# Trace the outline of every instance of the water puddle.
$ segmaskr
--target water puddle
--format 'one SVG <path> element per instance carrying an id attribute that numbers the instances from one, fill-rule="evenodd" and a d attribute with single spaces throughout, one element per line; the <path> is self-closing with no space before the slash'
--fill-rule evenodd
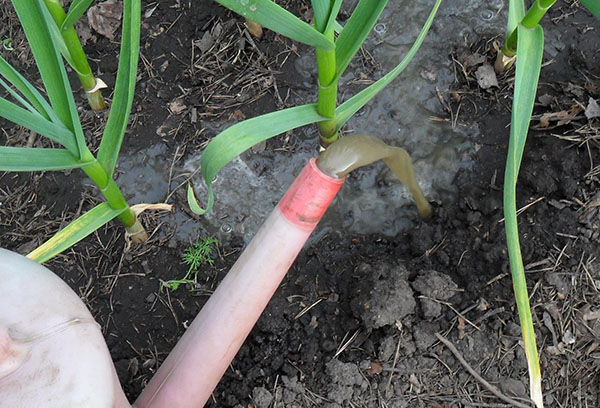
<path id="1" fill-rule="evenodd" d="M 120 155 L 117 170 L 117 182 L 130 205 L 142 203 L 163 203 L 166 198 L 181 182 L 181 178 L 175 178 L 182 170 L 172 166 L 172 157 L 169 157 L 166 146 L 162 144 L 157 144 L 146 149 L 132 154 L 124 152 Z M 175 205 L 171 214 L 161 214 L 163 218 L 175 231 L 176 241 L 184 245 L 197 240 L 199 236 L 205 236 L 212 233 L 214 236 L 214 231 L 208 230 L 195 220 L 189 217 L 179 206 Z"/>
<path id="2" fill-rule="evenodd" d="M 406 70 L 348 123 L 344 130 L 377 136 L 387 143 L 405 148 L 411 153 L 420 186 L 429 200 L 445 205 L 457 199 L 453 181 L 458 171 L 471 166 L 475 139 L 479 132 L 478 128 L 441 120 L 447 114 L 442 113 L 436 89 L 442 91 L 448 89 L 454 79 L 453 68 L 448 56 L 454 46 L 470 44 L 482 33 L 503 33 L 506 14 L 502 0 L 487 1 L 467 0 L 460 3 L 460 7 L 450 2 L 443 4 L 431 30 L 420 51 Z M 242 236 L 248 242 L 310 157 L 316 157 L 316 127 L 295 130 L 284 150 L 274 151 L 269 142 L 264 150 L 258 152 L 248 151 L 223 169 L 214 183 L 216 198 L 214 210 L 200 221 L 195 234 L 180 214 L 176 224 L 182 224 L 180 240 L 196 239 L 198 229 L 224 240 L 233 234 Z M 313 240 L 333 231 L 348 234 L 381 233 L 392 237 L 414 226 L 419 220 L 417 210 L 407 189 L 394 178 L 384 164 L 380 163 L 354 171 L 325 216 Z M 389 3 L 374 31 L 364 46 L 382 68 L 377 78 L 392 69 L 409 49 L 433 3 L 404 0 Z M 137 156 L 120 160 L 121 168 L 131 173 L 118 179 L 125 192 L 136 191 L 135 201 L 157 202 L 163 200 L 168 191 L 167 178 L 170 164 L 164 156 L 164 148 L 154 146 L 146 151 L 147 158 Z M 298 90 L 293 97 L 298 105 L 316 99 L 316 74 L 312 52 L 296 60 L 296 70 L 303 79 L 306 91 Z M 353 63 L 341 80 L 340 91 L 347 96 L 356 93 L 361 71 L 359 63 Z M 201 153 L 189 158 L 175 173 L 192 172 L 199 166 Z M 198 174 L 193 180 L 198 198 L 205 203 L 206 187 Z M 144 172 L 138 173 L 137 166 L 144 166 Z"/>
<path id="3" fill-rule="evenodd" d="M 144 203 L 158 203 L 163 201 L 168 193 L 168 177 L 170 166 L 169 157 L 167 157 L 167 148 L 162 144 L 158 144 L 132 154 L 128 154 L 124 152 L 119 156 L 117 171 L 118 176 L 116 180 L 126 198 L 131 204 Z"/>

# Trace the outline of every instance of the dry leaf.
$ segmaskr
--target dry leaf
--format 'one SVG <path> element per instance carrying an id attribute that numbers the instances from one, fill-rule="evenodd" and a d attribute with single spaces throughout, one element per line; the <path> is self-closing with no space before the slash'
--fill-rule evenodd
<path id="1" fill-rule="evenodd" d="M 207 52 L 213 45 L 215 41 L 215 40 L 211 34 L 207 31 L 203 34 L 203 36 L 201 40 L 200 40 L 198 44 L 197 44 L 200 49 L 201 52 Z"/>
<path id="2" fill-rule="evenodd" d="M 570 330 L 566 330 L 562 338 L 562 342 L 568 345 L 571 345 L 575 343 L 576 339 L 572 332 Z"/>
<path id="3" fill-rule="evenodd" d="M 123 4 L 121 1 L 109 0 L 91 7 L 88 9 L 87 14 L 89 25 L 97 32 L 112 40 L 115 38 L 115 33 L 119 27 L 123 10 Z"/>
<path id="4" fill-rule="evenodd" d="M 236 110 L 230 115 L 230 119 L 234 119 L 240 121 L 244 120 L 246 117 L 244 113 L 240 110 Z"/>
<path id="5" fill-rule="evenodd" d="M 260 142 L 251 147 L 251 151 L 256 154 L 257 153 L 262 153 L 266 148 L 266 140 L 264 140 Z"/>
<path id="6" fill-rule="evenodd" d="M 165 72 L 165 71 L 167 68 L 169 64 L 169 60 L 165 60 L 160 66 L 159 68 L 160 72 Z"/>
<path id="7" fill-rule="evenodd" d="M 555 98 L 550 95 L 546 94 L 543 95 L 539 96 L 538 99 L 539 102 L 542 106 L 547 107 L 551 105 Z"/>
<path id="8" fill-rule="evenodd" d="M 590 94 L 597 96 L 599 93 L 598 87 L 592 82 L 591 81 L 587 81 L 584 87 Z"/>
<path id="9" fill-rule="evenodd" d="M 465 336 L 465 321 L 462 317 L 458 316 L 458 337 L 461 341 Z"/>
<path id="10" fill-rule="evenodd" d="M 588 120 L 593 118 L 600 117 L 600 107 L 596 101 L 592 98 L 590 96 L 588 104 L 585 110 L 585 116 L 586 116 Z"/>
<path id="11" fill-rule="evenodd" d="M 509 377 L 505 377 L 500 379 L 500 387 L 502 391 L 510 396 L 523 398 L 527 397 L 527 391 L 525 385 L 520 381 Z"/>
<path id="12" fill-rule="evenodd" d="M 162 124 L 161 126 L 157 128 L 156 133 L 159 136 L 164 138 L 165 137 L 168 135 L 169 128 L 166 124 Z"/>
<path id="13" fill-rule="evenodd" d="M 492 87 L 498 87 L 497 77 L 493 67 L 489 64 L 484 64 L 476 70 L 475 74 L 479 87 L 483 89 L 488 89 Z"/>
<path id="14" fill-rule="evenodd" d="M 91 30 L 88 24 L 85 23 L 84 20 L 80 20 L 75 24 L 75 28 L 78 35 L 83 46 L 85 46 L 89 40 L 93 37 Z M 94 43 L 95 41 L 95 36 L 94 38 Z"/>
<path id="15" fill-rule="evenodd" d="M 600 319 L 600 310 L 595 310 L 597 311 L 590 311 L 586 313 L 583 315 L 583 319 L 587 321 L 592 320 Z"/>
<path id="16" fill-rule="evenodd" d="M 556 126 L 562 126 L 569 123 L 573 119 L 581 112 L 582 108 L 577 104 L 574 104 L 569 111 L 564 110 L 557 112 L 549 112 L 542 115 L 539 120 L 539 124 L 533 127 L 537 129 L 542 128 L 546 128 L 550 126 L 550 121 L 557 121 Z"/>
<path id="17" fill-rule="evenodd" d="M 168 212 L 172 211 L 172 206 L 173 205 L 164 203 L 152 204 L 142 203 L 144 204 L 137 204 L 130 207 L 136 216 L 147 210 L 157 210 L 168 211 Z"/>
<path id="18" fill-rule="evenodd" d="M 383 370 L 383 367 L 381 363 L 375 362 L 371 362 L 370 365 L 369 369 L 367 369 L 367 373 L 370 375 L 380 374 Z"/>
<path id="19" fill-rule="evenodd" d="M 169 103 L 169 109 L 171 113 L 175 115 L 179 115 L 184 112 L 187 108 L 187 107 L 183 102 L 183 98 L 179 98 Z"/>
<path id="20" fill-rule="evenodd" d="M 246 19 L 245 24 L 247 28 L 249 33 L 254 37 L 258 39 L 261 39 L 263 35 L 263 31 L 262 26 L 258 23 L 252 20 L 248 19 Z"/>
<path id="21" fill-rule="evenodd" d="M 415 387 L 415 390 L 417 393 L 420 392 L 422 386 L 419 381 L 415 374 L 410 374 L 409 378 L 409 382 Z"/>
<path id="22" fill-rule="evenodd" d="M 479 65 L 485 62 L 486 60 L 485 56 L 482 55 L 477 53 L 474 53 L 469 55 L 464 59 L 463 63 L 465 67 L 466 68 L 467 68 Z"/>
<path id="23" fill-rule="evenodd" d="M 144 16 L 144 18 L 150 18 L 153 14 L 157 8 L 158 6 L 158 4 L 156 4 L 152 7 L 151 7 L 145 11 Z"/>

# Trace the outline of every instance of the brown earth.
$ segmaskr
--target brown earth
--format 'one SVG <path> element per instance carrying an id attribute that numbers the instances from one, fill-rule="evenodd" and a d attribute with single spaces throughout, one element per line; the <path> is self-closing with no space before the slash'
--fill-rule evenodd
<path id="1" fill-rule="evenodd" d="M 465 48 L 457 46 L 447 58 L 455 61 L 456 79 L 452 89 L 441 90 L 438 117 L 480 126 L 474 167 L 457 175 L 458 201 L 434 208 L 434 217 L 413 230 L 392 238 L 374 235 L 330 235 L 304 250 L 221 382 L 208 407 L 508 407 L 470 374 L 434 333 L 440 333 L 454 343 L 469 365 L 506 395 L 526 402 L 528 378 L 509 273 L 502 219 L 502 183 L 507 146 L 513 71 L 499 78 L 499 86 L 489 91 L 480 90 L 466 59 L 476 52 L 492 60 L 491 40 L 500 34 L 492 33 Z M 518 188 L 519 225 L 544 380 L 547 407 L 589 407 L 600 406 L 600 270 L 597 262 L 600 220 L 598 118 L 588 119 L 584 113 L 590 97 L 598 101 L 600 90 L 600 24 L 576 5 L 560 1 L 545 20 L 547 38 L 558 39 L 557 46 L 547 46 L 535 115 L 525 153 Z M 212 3 L 163 1 L 142 4 L 142 13 L 154 12 L 143 19 L 140 68 L 134 114 L 122 151 L 137 152 L 157 143 L 166 146 L 165 160 L 175 163 L 214 136 L 205 123 L 252 116 L 286 106 L 287 96 L 300 86 L 292 61 L 307 50 L 266 30 L 263 40 L 251 40 L 238 18 Z M 46 264 L 82 296 L 102 327 L 126 394 L 133 401 L 242 250 L 244 241 L 237 238 L 219 247 L 214 266 L 201 269 L 198 283 L 169 292 L 159 282 L 186 274 L 180 256 L 186 248 L 173 242 L 174 227 L 159 213 L 142 217 L 152 237 L 146 246 L 129 248 L 119 225 L 113 222 Z M 99 200 L 97 191 L 75 171 L 37 174 L 0 174 L 0 247 L 26 253 Z M 37 74 L 9 1 L 0 0 L 0 39 L 10 37 L 15 51 L 1 53 L 32 80 Z M 118 43 L 93 33 L 86 45 L 92 64 L 111 87 L 114 83 Z M 1 120 L 0 144 L 25 145 L 30 137 L 28 133 Z M 83 107 L 82 118 L 91 144 L 97 146 L 105 116 L 97 117 Z M 266 149 L 276 149 L 285 143 L 283 136 L 268 141 Z M 220 56 L 209 50 L 211 38 L 224 48 Z M 175 193 L 169 201 L 182 208 L 186 205 Z M 291 7 L 306 17 L 307 6 L 303 4 Z M 32 143 L 40 147 L 45 141 L 38 137 Z M 553 117 L 544 114 L 572 110 Z"/>

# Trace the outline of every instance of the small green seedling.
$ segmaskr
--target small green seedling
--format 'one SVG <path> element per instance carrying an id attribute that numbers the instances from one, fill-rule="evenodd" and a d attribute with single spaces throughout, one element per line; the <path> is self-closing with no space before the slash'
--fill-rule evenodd
<path id="1" fill-rule="evenodd" d="M 4 38 L 1 42 L 4 49 L 8 51 L 13 51 L 14 49 L 12 45 L 12 38 L 8 37 L 6 38 Z"/>
<path id="2" fill-rule="evenodd" d="M 182 262 L 188 266 L 188 270 L 186 274 L 182 279 L 176 280 L 170 280 L 162 283 L 162 285 L 169 288 L 176 291 L 181 284 L 193 283 L 197 283 L 197 275 L 202 264 L 214 265 L 214 259 L 212 255 L 213 249 L 213 244 L 218 244 L 217 240 L 211 237 L 207 237 L 194 243 L 186 249 L 182 255 Z"/>

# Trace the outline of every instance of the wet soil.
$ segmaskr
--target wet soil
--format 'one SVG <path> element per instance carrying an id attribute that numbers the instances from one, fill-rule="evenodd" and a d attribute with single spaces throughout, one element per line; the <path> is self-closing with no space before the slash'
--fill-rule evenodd
<path id="1" fill-rule="evenodd" d="M 498 32 L 464 43 L 459 38 L 448 58 L 455 62 L 456 79 L 451 89 L 441 90 L 437 116 L 458 126 L 479 125 L 473 169 L 461 171 L 453 182 L 459 193 L 456 202 L 434 203 L 434 217 L 397 236 L 330 234 L 304 249 L 214 393 L 209 407 L 420 407 L 507 406 L 480 383 L 434 335 L 439 332 L 454 343 L 469 365 L 506 395 L 525 402 L 528 394 L 527 370 L 513 296 L 502 219 L 502 184 L 507 147 L 513 72 L 498 77 L 499 87 L 480 89 L 468 57 L 479 54 L 493 62 L 492 43 Z M 600 406 L 600 270 L 597 261 L 600 238 L 599 118 L 588 119 L 583 112 L 590 99 L 600 98 L 600 25 L 576 5 L 559 1 L 546 20 L 547 44 L 534 120 L 524 155 L 518 189 L 519 226 L 544 379 L 545 403 L 550 407 L 587 407 Z M 307 50 L 267 31 L 260 42 L 246 35 L 240 21 L 219 6 L 202 2 L 193 5 L 164 1 L 143 4 L 142 54 L 133 118 L 122 151 L 143 152 L 149 145 L 164 144 L 164 161 L 174 162 L 203 146 L 214 133 L 212 123 L 252 116 L 286 106 L 287 97 L 299 84 L 292 61 Z M 144 247 L 129 247 L 118 224 L 111 223 L 47 264 L 83 298 L 102 327 L 126 395 L 133 401 L 245 246 L 241 236 L 222 243 L 214 250 L 215 266 L 203 265 L 197 283 L 168 292 L 160 282 L 183 276 L 187 269 L 180 259 L 186 247 L 174 238 L 176 231 L 169 218 L 159 213 L 142 216 L 152 238 Z M 0 246 L 24 254 L 100 200 L 97 192 L 77 171 L 36 174 L 0 174 Z M 93 33 L 85 49 L 109 86 L 115 82 L 117 43 Z M 1 1 L 3 18 L 11 23 L 0 29 L 0 37 L 10 36 L 18 53 L 7 56 L 20 69 L 35 74 L 8 1 Z M 215 62 L 198 54 L 215 37 L 239 54 L 247 63 L 224 62 L 211 74 Z M 27 143 L 28 133 L 1 120 L 0 143 L 20 145 Z M 104 119 L 82 110 L 90 143 L 99 141 L 98 127 Z M 584 108 L 574 115 L 543 122 L 543 114 L 570 110 L 575 104 Z M 282 149 L 288 141 L 285 135 L 267 141 L 266 149 Z M 176 192 L 168 201 L 183 210 L 185 203 Z M 306 17 L 306 6 L 292 5 L 297 13 Z M 256 57 L 265 59 L 259 65 L 250 63 Z"/>

